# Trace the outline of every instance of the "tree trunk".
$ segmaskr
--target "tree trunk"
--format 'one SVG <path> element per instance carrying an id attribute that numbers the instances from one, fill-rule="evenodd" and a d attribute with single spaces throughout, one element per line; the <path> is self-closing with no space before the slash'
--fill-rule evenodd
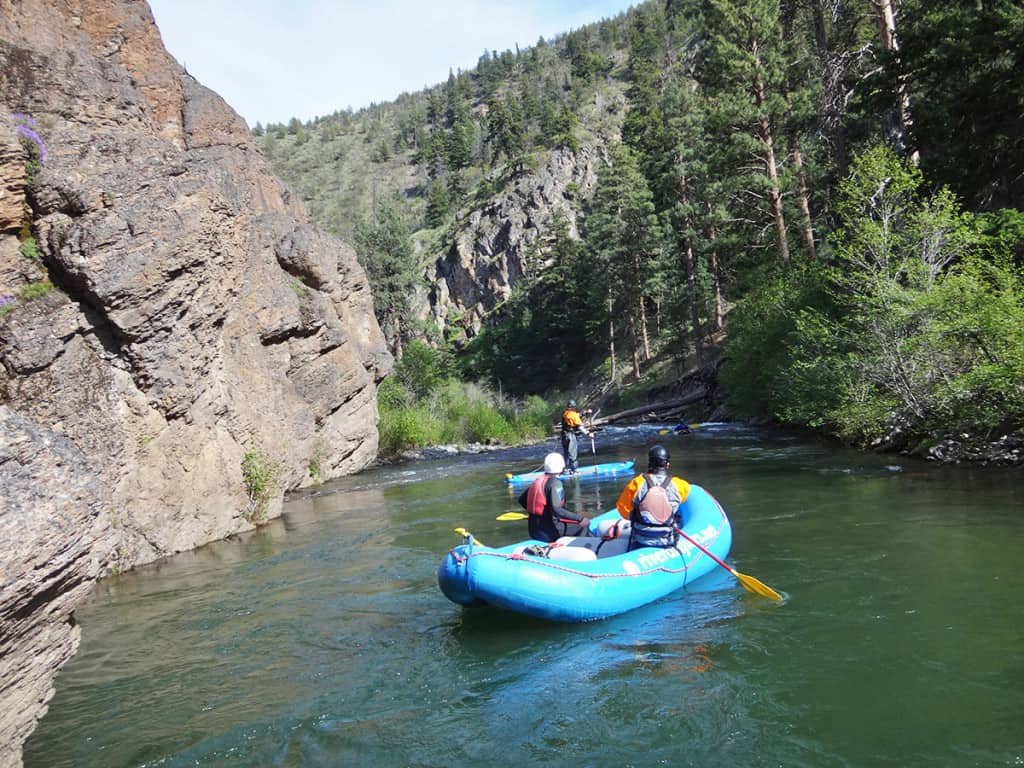
<path id="1" fill-rule="evenodd" d="M 646 310 L 644 297 L 641 293 L 639 300 L 640 331 L 643 353 L 643 358 L 645 362 L 651 360 Z"/>
<path id="2" fill-rule="evenodd" d="M 636 282 L 636 292 L 638 296 L 639 341 L 642 346 L 645 362 L 651 359 L 649 344 L 647 317 L 644 293 L 643 268 L 639 254 L 634 254 L 633 259 L 633 269 Z M 638 347 L 636 334 L 634 336 L 634 348 Z"/>
<path id="3" fill-rule="evenodd" d="M 883 49 L 894 54 L 898 53 L 899 46 L 896 28 L 895 14 L 891 0 L 872 0 L 881 41 Z M 907 147 L 906 140 L 911 124 L 911 117 L 909 93 L 902 74 L 897 83 L 897 106 L 898 128 L 894 130 L 893 142 L 901 152 L 905 152 Z M 917 165 L 919 161 L 919 153 L 915 150 L 908 155 L 912 162 Z"/>
<path id="4" fill-rule="evenodd" d="M 802 222 L 801 230 L 805 248 L 809 259 L 814 260 L 816 256 L 813 222 L 811 217 L 806 179 L 799 140 L 793 131 L 790 143 L 791 148 L 790 152 L 798 183 L 798 203 L 801 214 Z"/>
<path id="5" fill-rule="evenodd" d="M 845 67 L 840 56 L 834 56 L 831 51 L 826 26 L 824 0 L 814 0 L 811 4 L 816 44 L 821 73 L 822 96 L 824 103 L 822 110 L 824 132 L 831 146 L 833 162 L 836 176 L 841 179 L 846 176 L 849 163 L 845 125 L 843 118 L 846 97 L 842 86 Z"/>
<path id="6" fill-rule="evenodd" d="M 632 343 L 632 359 L 633 371 L 635 379 L 639 381 L 641 375 L 638 332 L 636 319 L 630 316 L 628 320 L 628 327 L 630 339 Z"/>
<path id="7" fill-rule="evenodd" d="M 609 318 L 609 343 L 610 365 L 610 374 L 612 382 L 617 382 L 616 359 L 615 353 L 614 332 L 613 299 L 609 290 L 608 304 Z"/>
<path id="8" fill-rule="evenodd" d="M 797 182 L 797 201 L 801 216 L 801 233 L 808 259 L 814 260 L 816 256 L 813 223 L 810 212 L 809 199 L 797 117 L 792 111 L 793 97 L 793 86 L 788 74 L 785 80 L 788 126 L 787 134 L 789 155 Z M 783 38 L 787 48 L 792 43 L 795 6 L 784 4 L 784 11 L 781 15 Z"/>
<path id="9" fill-rule="evenodd" d="M 755 80 L 754 85 L 756 102 L 759 112 L 759 137 L 764 147 L 765 155 L 764 161 L 766 174 L 769 180 L 769 198 L 771 213 L 774 219 L 777 232 L 779 258 L 784 264 L 790 259 L 782 201 L 782 197 L 773 145 L 773 136 L 769 119 L 765 111 L 765 90 L 759 53 L 759 42 L 754 39 L 751 43 L 751 51 L 755 61 Z"/>
<path id="10" fill-rule="evenodd" d="M 689 300 L 690 321 L 694 340 L 696 362 L 699 366 L 703 366 L 703 331 L 699 312 L 697 277 L 697 262 L 691 239 L 688 235 L 684 235 L 680 243 L 686 271 Z M 680 174 L 679 191 L 680 201 L 687 210 L 689 201 L 685 174 Z M 684 231 L 693 231 L 694 223 L 691 216 L 687 215 L 684 222 Z"/>
<path id="11" fill-rule="evenodd" d="M 395 318 L 395 357 L 396 361 L 401 360 L 403 355 L 402 330 L 401 318 L 397 316 Z"/>
<path id="12" fill-rule="evenodd" d="M 724 306 L 721 287 L 720 263 L 718 258 L 716 245 L 717 237 L 717 230 L 713 222 L 708 227 L 708 238 L 710 246 L 708 255 L 709 265 L 713 286 L 715 307 L 714 318 L 714 331 L 720 331 L 724 325 Z M 711 211 L 711 206 L 708 202 L 708 210 Z"/>

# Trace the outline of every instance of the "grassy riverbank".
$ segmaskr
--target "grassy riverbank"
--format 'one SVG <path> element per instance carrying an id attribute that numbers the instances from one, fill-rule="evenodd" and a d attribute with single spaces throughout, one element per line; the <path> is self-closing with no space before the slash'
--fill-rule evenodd
<path id="1" fill-rule="evenodd" d="M 458 380 L 446 355 L 421 343 L 415 342 L 408 345 L 393 374 L 383 382 L 378 392 L 380 451 L 381 456 L 392 456 L 402 451 L 440 445 L 474 443 L 498 443 L 510 445 L 542 440 L 548 435 L 552 421 L 557 418 L 559 407 L 538 396 L 530 396 L 524 399 L 510 398 L 486 385 Z"/>

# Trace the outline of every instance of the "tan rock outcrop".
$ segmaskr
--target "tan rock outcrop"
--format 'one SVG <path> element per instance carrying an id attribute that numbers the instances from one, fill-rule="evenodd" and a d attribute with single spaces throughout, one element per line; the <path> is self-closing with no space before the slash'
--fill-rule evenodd
<path id="1" fill-rule="evenodd" d="M 241 120 L 222 99 L 192 79 L 164 50 L 147 4 L 134 0 L 0 0 L 0 298 L 0 432 L 0 674 L 0 765 L 20 764 L 20 745 L 44 710 L 53 675 L 78 644 L 71 612 L 94 578 L 251 528 L 240 462 L 249 451 L 261 454 L 281 466 L 284 489 L 313 481 L 360 470 L 376 456 L 376 386 L 392 363 L 374 318 L 368 283 L 350 247 L 311 228 L 302 205 L 272 174 Z M 27 189 L 24 185 L 25 154 L 14 132 L 12 113 L 31 114 L 47 149 L 46 165 Z M 19 253 L 26 216 L 41 256 L 37 261 Z"/>
<path id="2" fill-rule="evenodd" d="M 547 233 L 556 217 L 563 216 L 569 227 L 569 237 L 578 237 L 577 224 L 578 200 L 590 197 L 596 185 L 598 164 L 605 161 L 606 153 L 602 145 L 587 145 L 575 152 L 564 148 L 549 153 L 545 164 L 538 169 L 518 175 L 506 190 L 483 206 L 469 211 L 456 227 L 453 245 L 435 262 L 428 308 L 423 304 L 418 311 L 424 319 L 429 312 L 440 328 L 450 334 L 452 325 L 456 325 L 466 337 L 472 337 L 479 332 L 488 313 L 507 299 L 518 281 L 530 272 L 527 254 Z"/>

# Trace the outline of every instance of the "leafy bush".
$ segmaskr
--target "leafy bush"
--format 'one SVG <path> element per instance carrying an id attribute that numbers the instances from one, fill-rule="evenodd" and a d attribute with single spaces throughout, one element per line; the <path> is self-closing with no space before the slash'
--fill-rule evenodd
<path id="1" fill-rule="evenodd" d="M 415 398 L 402 383 L 392 377 L 381 383 L 378 399 L 380 414 L 379 432 L 381 454 L 390 455 L 406 450 L 441 444 L 476 442 L 494 442 L 511 443 L 545 438 L 553 409 L 539 397 L 531 397 L 523 407 L 498 396 L 486 386 L 446 379 L 422 398 Z"/>
<path id="2" fill-rule="evenodd" d="M 383 455 L 394 455 L 401 451 L 440 443 L 439 437 L 441 433 L 440 426 L 432 416 L 427 406 L 405 406 L 395 410 L 382 407 L 379 425 L 379 449 Z"/>
<path id="3" fill-rule="evenodd" d="M 452 375 L 452 365 L 450 356 L 446 351 L 435 348 L 420 340 L 413 340 L 405 346 L 403 356 L 396 364 L 392 376 L 417 399 L 421 399 L 441 387 L 442 383 Z"/>
<path id="4" fill-rule="evenodd" d="M 34 237 L 30 236 L 23 241 L 20 246 L 20 253 L 25 257 L 37 261 L 41 258 L 37 243 Z"/>
<path id="5" fill-rule="evenodd" d="M 857 444 L 883 440 L 897 423 L 918 437 L 940 429 L 987 429 L 1024 424 L 1024 280 L 1012 257 L 1020 253 L 1024 230 L 1015 214 L 979 219 L 964 213 L 947 189 L 928 195 L 919 170 L 879 147 L 857 158 L 837 205 L 842 224 L 834 236 L 835 260 L 833 265 L 814 266 L 772 278 L 741 303 L 731 327 L 730 362 L 722 376 L 736 403 L 746 412 L 769 413 L 791 423 L 821 427 Z"/>
<path id="6" fill-rule="evenodd" d="M 731 406 L 738 414 L 748 417 L 769 415 L 778 416 L 797 405 L 808 403 L 811 411 L 819 406 L 816 398 L 810 396 L 805 383 L 794 380 L 791 343 L 797 333 L 802 314 L 812 307 L 824 306 L 823 285 L 827 276 L 821 266 L 809 265 L 788 272 L 772 271 L 764 273 L 759 286 L 738 304 L 732 315 L 728 342 L 726 348 L 727 362 L 722 371 L 722 379 Z M 788 414 L 789 418 L 804 422 L 795 414 Z M 810 320 L 804 316 L 803 323 L 809 326 Z"/>
<path id="7" fill-rule="evenodd" d="M 41 297 L 52 291 L 54 287 L 51 281 L 47 280 L 37 282 L 29 283 L 18 290 L 18 297 L 26 301 Z"/>
<path id="8" fill-rule="evenodd" d="M 241 461 L 242 474 L 248 497 L 248 505 L 244 516 L 249 522 L 258 523 L 262 522 L 265 518 L 268 502 L 279 489 L 279 483 L 282 473 L 281 466 L 273 462 L 263 454 L 251 451 L 246 453 Z"/>

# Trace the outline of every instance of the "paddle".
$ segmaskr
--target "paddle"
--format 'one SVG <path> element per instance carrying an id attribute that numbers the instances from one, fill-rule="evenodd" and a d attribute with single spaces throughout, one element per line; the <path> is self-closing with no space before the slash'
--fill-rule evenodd
<path id="1" fill-rule="evenodd" d="M 501 521 L 524 520 L 529 518 L 528 514 L 512 511 L 500 515 L 495 518 L 497 521 Z"/>
<path id="2" fill-rule="evenodd" d="M 658 435 L 665 435 L 675 431 L 675 427 L 671 429 L 663 429 L 659 430 Z M 701 424 L 697 423 L 687 424 L 687 429 L 691 431 L 699 428 Z M 684 431 L 679 434 L 686 434 Z"/>
<path id="3" fill-rule="evenodd" d="M 473 542 L 481 546 L 486 546 L 485 544 L 472 534 L 463 527 L 458 527 L 454 529 L 456 533 L 462 536 L 467 539 L 472 539 Z"/>
<path id="4" fill-rule="evenodd" d="M 533 469 L 532 469 L 525 473 L 518 473 L 523 475 L 528 474 L 532 474 L 543 470 L 544 468 L 543 464 L 538 467 Z M 506 479 L 510 479 L 514 477 L 514 473 L 506 473 Z"/>
<path id="5" fill-rule="evenodd" d="M 734 569 L 680 529 L 676 528 L 677 533 L 710 557 L 719 565 L 730 572 L 741 584 L 744 588 L 753 593 L 773 600 L 781 602 L 782 598 L 778 593 L 752 576 L 740 573 Z"/>

